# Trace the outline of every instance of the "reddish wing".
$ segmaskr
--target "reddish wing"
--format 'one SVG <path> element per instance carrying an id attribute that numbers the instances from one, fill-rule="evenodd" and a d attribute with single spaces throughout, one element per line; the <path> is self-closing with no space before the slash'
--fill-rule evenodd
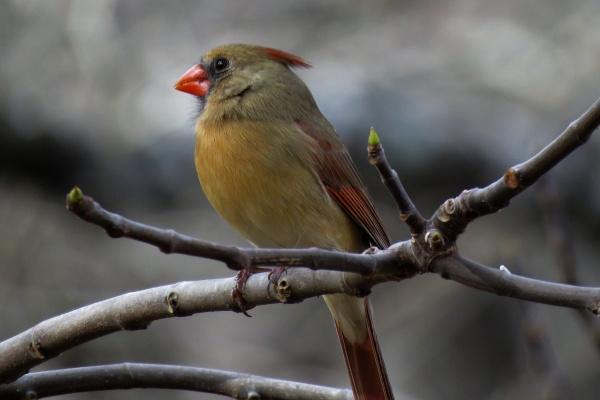
<path id="1" fill-rule="evenodd" d="M 376 246 L 383 249 L 391 245 L 387 234 L 362 181 L 349 154 L 337 135 L 329 126 L 321 127 L 308 123 L 296 121 L 302 131 L 316 141 L 316 151 L 319 168 L 319 175 L 326 189 L 330 195 L 341 207 L 365 232 Z"/>

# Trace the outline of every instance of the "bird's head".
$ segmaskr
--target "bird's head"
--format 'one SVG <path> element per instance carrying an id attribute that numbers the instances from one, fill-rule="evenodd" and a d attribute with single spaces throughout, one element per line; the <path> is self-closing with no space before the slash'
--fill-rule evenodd
<path id="1" fill-rule="evenodd" d="M 256 99 L 249 104 L 264 102 L 269 97 L 281 101 L 287 101 L 285 92 L 302 92 L 307 91 L 304 85 L 290 69 L 294 67 L 310 68 L 308 63 L 296 55 L 272 48 L 243 44 L 229 44 L 212 49 L 201 57 L 201 61 L 186 71 L 175 84 L 175 89 L 191 94 L 199 98 L 203 107 L 207 104 L 218 104 L 221 108 L 225 107 L 238 106 L 242 99 Z"/>

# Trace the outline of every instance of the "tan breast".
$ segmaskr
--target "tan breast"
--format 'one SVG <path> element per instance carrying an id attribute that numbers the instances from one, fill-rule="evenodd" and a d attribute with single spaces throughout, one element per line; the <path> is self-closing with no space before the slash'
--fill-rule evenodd
<path id="1" fill-rule="evenodd" d="M 327 194 L 313 170 L 310 162 L 308 138 L 283 123 L 242 122 L 210 123 L 200 120 L 196 130 L 195 164 L 202 187 L 208 199 L 221 216 L 250 241 L 260 247 L 304 247 L 313 246 L 342 249 L 354 251 L 361 250 L 362 244 L 360 230 Z M 306 154 L 305 160 L 299 154 Z"/>

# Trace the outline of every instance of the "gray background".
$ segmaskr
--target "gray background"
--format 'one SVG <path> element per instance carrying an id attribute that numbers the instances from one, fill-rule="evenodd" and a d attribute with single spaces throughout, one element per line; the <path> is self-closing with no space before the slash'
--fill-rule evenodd
<path id="1" fill-rule="evenodd" d="M 177 78 L 209 48 L 228 42 L 248 42 L 282 48 L 305 57 L 315 68 L 298 71 L 350 149 L 395 240 L 405 239 L 408 233 L 396 217 L 395 206 L 366 160 L 365 145 L 369 126 L 377 127 L 390 159 L 423 212 L 428 216 L 444 199 L 470 187 L 486 185 L 512 164 L 524 159 L 548 142 L 600 95 L 600 1 L 566 1 L 334 1 L 59 1 L 7 0 L 0 3 L 0 335 L 5 339 L 48 317 L 125 292 L 178 281 L 232 275 L 222 264 L 175 255 L 167 256 L 144 244 L 107 238 L 98 228 L 82 222 L 64 210 L 64 194 L 75 183 L 109 209 L 142 221 L 218 242 L 246 245 L 209 207 L 196 181 L 193 165 L 193 123 L 197 108 L 192 98 L 171 89 Z M 544 382 L 527 353 L 518 301 L 485 294 L 430 275 L 377 287 L 372 296 L 378 333 L 395 392 L 417 399 L 468 399 L 543 398 Z M 296 305 L 273 305 L 254 310 L 252 319 L 228 312 L 155 322 L 148 330 L 113 334 L 69 351 L 35 370 L 126 361 L 161 362 L 227 369 L 336 386 L 348 385 L 330 316 L 319 298 Z M 552 280 L 561 279 L 546 236 L 537 186 L 515 200 L 509 209 L 474 223 L 459 242 L 463 254 L 492 265 L 521 266 L 522 274 Z M 582 282 L 599 285 L 600 187 L 597 174 L 600 140 L 595 137 L 548 176 L 558 186 L 575 245 Z M 600 358 L 572 310 L 541 306 L 533 308 L 544 328 L 566 382 L 569 398 L 596 399 L 600 383 Z M 164 391 L 76 394 L 60 399 L 208 399 L 216 396 Z"/>

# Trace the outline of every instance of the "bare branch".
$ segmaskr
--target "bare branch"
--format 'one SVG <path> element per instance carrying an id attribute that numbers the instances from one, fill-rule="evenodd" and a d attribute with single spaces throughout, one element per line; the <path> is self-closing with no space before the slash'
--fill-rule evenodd
<path id="1" fill-rule="evenodd" d="M 144 329 L 154 320 L 211 311 L 237 310 L 237 304 L 230 294 L 237 283 L 233 278 L 183 282 L 129 293 L 93 304 L 44 321 L 26 331 L 0 343 L 0 382 L 9 382 L 25 374 L 29 369 L 54 357 L 68 349 L 90 340 L 118 331 Z M 600 288 L 589 288 L 544 282 L 512 275 L 462 259 L 447 257 L 435 261 L 431 271 L 469 286 L 506 296 L 568 307 L 584 308 L 598 313 L 600 299 Z M 382 274 L 364 275 L 323 270 L 313 271 L 302 268 L 293 268 L 274 286 L 269 284 L 267 273 L 255 274 L 250 277 L 244 290 L 244 298 L 248 307 L 279 302 L 297 302 L 307 298 L 333 293 L 346 293 L 352 295 L 366 294 L 373 285 L 384 281 L 395 280 L 394 276 Z"/>
<path id="2" fill-rule="evenodd" d="M 459 257 L 444 257 L 435 260 L 432 266 L 432 272 L 439 273 L 442 277 L 456 281 L 470 287 L 509 297 L 552 305 L 588 310 L 595 314 L 600 314 L 600 288 L 582 287 L 556 283 L 552 283 L 524 277 L 511 273 L 508 268 L 496 269 Z"/>
<path id="3" fill-rule="evenodd" d="M 506 275 L 500 271 L 457 257 L 426 258 L 412 240 L 395 244 L 388 249 L 369 254 L 357 254 L 317 249 L 258 249 L 219 245 L 182 235 L 172 230 L 165 230 L 135 222 L 105 210 L 96 202 L 76 189 L 78 201 L 67 200 L 70 209 L 85 220 L 105 228 L 109 233 L 120 232 L 115 237 L 127 237 L 145 242 L 175 252 L 220 260 L 243 259 L 245 264 L 255 266 L 284 264 L 294 268 L 309 265 L 311 269 L 324 272 L 324 270 L 338 271 L 343 270 L 345 265 L 350 265 L 347 271 L 371 271 L 362 279 L 358 275 L 353 284 L 344 289 L 328 286 L 336 291 L 348 291 L 351 286 L 354 294 L 366 294 L 374 284 L 385 281 L 409 278 L 419 272 L 434 272 L 471 287 L 507 296 L 549 304 L 584 309 L 597 313 L 600 307 L 600 289 L 558 284 L 522 277 L 511 274 L 512 279 L 506 279 Z M 316 290 L 312 295 L 325 294 Z M 73 196 L 74 190 L 68 196 Z"/>
<path id="4" fill-rule="evenodd" d="M 152 321 L 178 316 L 185 316 L 197 313 L 216 311 L 237 311 L 237 304 L 230 294 L 236 284 L 235 278 L 226 278 L 200 281 L 182 282 L 129 293 L 92 304 L 46 320 L 23 332 L 0 343 L 0 383 L 11 382 L 26 373 L 31 368 L 55 357 L 66 350 L 88 341 L 117 331 L 145 329 Z M 304 299 L 332 293 L 362 294 L 378 280 L 384 280 L 381 276 L 367 277 L 351 273 L 342 273 L 334 271 L 311 271 L 307 269 L 295 268 L 281 278 L 276 286 L 270 285 L 266 273 L 257 274 L 250 277 L 244 289 L 244 298 L 249 308 L 258 305 L 282 302 L 298 302 Z"/>
<path id="5" fill-rule="evenodd" d="M 234 278 L 190 282 L 185 282 L 129 293 L 84 307 L 42 322 L 30 329 L 0 344 L 0 382 L 8 382 L 22 376 L 31 368 L 79 344 L 116 331 L 144 329 L 154 320 L 203 312 L 229 310 L 237 310 L 237 304 L 230 294 L 236 283 Z M 432 271 L 471 287 L 507 296 L 550 304 L 587 309 L 597 313 L 600 300 L 600 288 L 588 288 L 549 283 L 512 275 L 462 259 L 448 257 L 435 260 Z M 363 275 L 333 271 L 313 271 L 306 269 L 294 268 L 274 286 L 269 286 L 267 274 L 257 274 L 250 277 L 244 291 L 244 298 L 249 307 L 278 302 L 296 302 L 308 298 L 330 293 L 365 294 L 372 285 L 394 278 L 388 275 Z"/>
<path id="6" fill-rule="evenodd" d="M 588 110 L 572 123 L 553 141 L 531 158 L 524 162 L 509 168 L 501 178 L 482 189 L 478 188 L 464 191 L 458 196 L 445 202 L 434 214 L 432 221 L 436 228 L 440 230 L 449 241 L 453 242 L 464 230 L 470 222 L 479 217 L 496 212 L 508 205 L 511 199 L 526 189 L 578 147 L 585 143 L 600 123 L 600 99 L 597 99 Z"/>
<path id="7" fill-rule="evenodd" d="M 350 390 L 333 388 L 269 378 L 253 375 L 213 369 L 169 365 L 130 363 L 115 364 L 75 368 L 27 374 L 11 384 L 0 386 L 0 398 L 5 400 L 36 399 L 64 394 L 106 390 L 145 388 L 176 389 L 224 395 L 235 399 L 286 400 L 352 400 L 352 394 Z"/>
<path id="8" fill-rule="evenodd" d="M 274 265 L 287 265 L 291 267 L 301 267 L 308 265 L 312 269 L 323 273 L 318 279 L 333 279 L 316 288 L 304 286 L 306 282 L 297 281 L 307 292 L 295 300 L 327 293 L 342 292 L 353 294 L 364 294 L 376 283 L 410 277 L 417 273 L 434 272 L 471 287 L 504 295 L 549 304 L 584 309 L 597 313 L 599 309 L 599 288 L 591 288 L 545 282 L 499 271 L 456 256 L 429 258 L 421 254 L 422 250 L 412 241 L 399 242 L 386 249 L 370 254 L 357 254 L 312 248 L 306 249 L 258 249 L 219 245 L 180 234 L 172 230 L 166 230 L 142 224 L 104 210 L 99 204 L 76 189 L 78 201 L 68 200 L 70 209 L 85 220 L 105 228 L 109 232 L 119 232 L 115 237 L 126 237 L 142 241 L 175 252 L 220 260 L 243 259 L 245 264 L 253 266 Z M 308 281 L 317 277 L 304 270 L 309 275 L 292 278 Z M 349 265 L 348 273 L 336 275 L 332 272 L 343 270 L 345 265 Z M 261 298 L 256 304 L 267 304 L 270 300 Z M 340 279 L 346 283 L 346 287 L 338 286 Z M 359 276 L 353 271 L 370 272 Z M 323 274 L 328 270 L 332 273 L 327 277 Z"/>
<path id="9" fill-rule="evenodd" d="M 90 197 L 83 194 L 79 188 L 74 187 L 67 196 L 67 208 L 81 218 L 105 229 L 108 235 L 114 238 L 126 237 L 153 245 L 166 253 L 176 253 L 213 259 L 226 263 L 231 269 L 238 270 L 255 266 L 300 266 L 317 270 L 324 269 L 365 274 L 386 273 L 405 275 L 399 262 L 410 264 L 413 260 L 407 250 L 408 242 L 398 245 L 395 252 L 378 252 L 374 254 L 359 254 L 315 248 L 301 249 L 281 249 L 243 248 L 218 244 L 184 235 L 170 229 L 165 230 L 130 220 L 120 215 L 107 211 Z"/>
<path id="10" fill-rule="evenodd" d="M 390 165 L 385 155 L 384 149 L 380 142 L 377 132 L 371 127 L 368 143 L 368 157 L 371 164 L 375 166 L 379 173 L 382 181 L 391 193 L 400 211 L 400 218 L 408 225 L 411 236 L 419 236 L 424 230 L 427 222 L 417 209 L 404 187 L 396 171 Z"/>

